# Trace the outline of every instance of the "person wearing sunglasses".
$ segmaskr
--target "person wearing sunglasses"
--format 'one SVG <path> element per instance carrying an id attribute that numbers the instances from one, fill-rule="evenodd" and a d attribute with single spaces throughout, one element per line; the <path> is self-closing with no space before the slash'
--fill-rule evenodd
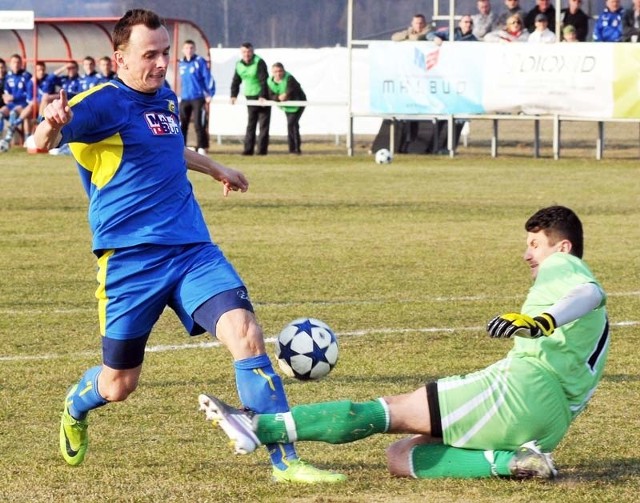
<path id="1" fill-rule="evenodd" d="M 484 36 L 484 41 L 489 42 L 501 42 L 505 43 L 518 42 L 527 42 L 530 33 L 524 28 L 522 17 L 518 14 L 513 14 L 507 19 L 505 28 L 493 31 Z"/>

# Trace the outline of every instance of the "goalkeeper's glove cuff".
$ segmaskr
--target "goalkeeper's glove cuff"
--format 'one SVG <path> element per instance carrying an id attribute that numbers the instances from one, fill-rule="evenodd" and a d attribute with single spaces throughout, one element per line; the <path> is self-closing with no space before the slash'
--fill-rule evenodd
<path id="1" fill-rule="evenodd" d="M 539 331 L 539 335 L 549 336 L 555 331 L 556 327 L 556 322 L 554 318 L 551 314 L 547 313 L 541 313 L 540 315 L 533 318 Z"/>

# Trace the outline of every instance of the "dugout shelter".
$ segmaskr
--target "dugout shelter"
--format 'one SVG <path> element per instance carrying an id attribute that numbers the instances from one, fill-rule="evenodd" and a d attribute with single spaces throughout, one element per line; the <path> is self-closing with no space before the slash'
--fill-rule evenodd
<path id="1" fill-rule="evenodd" d="M 104 56 L 112 57 L 113 50 L 111 34 L 118 18 L 35 18 L 34 30 L 0 30 L 0 56 L 8 62 L 8 58 L 13 54 L 21 55 L 29 72 L 33 74 L 36 61 L 45 61 L 49 73 L 71 60 L 76 61 L 82 69 L 82 60 L 87 56 L 93 56 L 97 61 Z M 179 79 L 176 69 L 178 60 L 181 56 L 181 48 L 184 41 L 190 39 L 195 42 L 199 54 L 207 57 L 209 53 L 209 42 L 202 30 L 193 22 L 181 19 L 165 18 L 165 22 L 171 38 L 171 57 L 166 79 L 173 89 L 179 94 Z"/>

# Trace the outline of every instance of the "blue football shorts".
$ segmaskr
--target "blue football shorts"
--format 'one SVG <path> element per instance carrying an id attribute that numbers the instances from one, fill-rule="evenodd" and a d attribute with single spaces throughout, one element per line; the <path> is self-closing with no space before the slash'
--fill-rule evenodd
<path id="1" fill-rule="evenodd" d="M 241 278 L 217 246 L 210 242 L 175 246 L 147 245 L 104 251 L 98 259 L 98 287 L 96 291 L 100 324 L 100 331 L 103 336 L 103 360 L 106 365 L 118 369 L 134 368 L 142 363 L 146 343 L 153 326 L 167 306 L 173 309 L 190 335 L 198 335 L 206 330 L 194 321 L 193 314 L 198 307 L 206 303 L 208 313 L 219 316 L 229 310 L 236 308 L 253 310 Z M 206 329 L 215 330 L 215 322 Z"/>

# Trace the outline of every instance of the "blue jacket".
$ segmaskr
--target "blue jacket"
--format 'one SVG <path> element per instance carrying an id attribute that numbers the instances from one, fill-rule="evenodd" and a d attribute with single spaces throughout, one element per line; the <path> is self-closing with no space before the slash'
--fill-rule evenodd
<path id="1" fill-rule="evenodd" d="M 605 8 L 598 18 L 594 27 L 593 34 L 593 42 L 618 42 L 622 40 L 622 34 L 623 30 L 622 21 L 624 10 L 622 7 L 613 13 L 606 6 Z"/>
<path id="2" fill-rule="evenodd" d="M 213 97 L 215 94 L 215 81 L 207 65 L 206 60 L 195 54 L 191 60 L 181 59 L 178 65 L 181 82 L 181 91 L 180 98 L 183 100 L 191 100 L 207 97 Z"/>

